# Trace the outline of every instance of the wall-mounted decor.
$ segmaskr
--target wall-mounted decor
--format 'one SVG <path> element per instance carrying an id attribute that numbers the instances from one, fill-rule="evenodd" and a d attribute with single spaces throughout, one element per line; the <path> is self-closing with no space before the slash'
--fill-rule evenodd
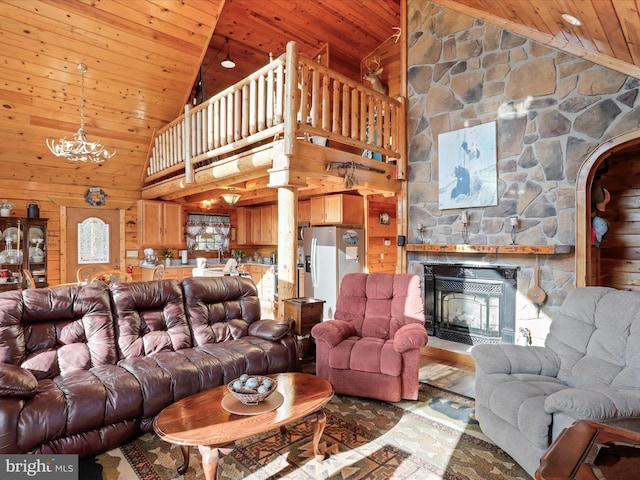
<path id="1" fill-rule="evenodd" d="M 390 225 L 390 217 L 389 213 L 385 212 L 381 212 L 379 215 L 379 223 L 383 225 Z"/>
<path id="2" fill-rule="evenodd" d="M 496 122 L 491 122 L 486 124 L 474 126 L 438 135 L 439 179 L 439 209 L 448 209 L 489 206 L 497 204 L 497 160 L 496 137 Z"/>

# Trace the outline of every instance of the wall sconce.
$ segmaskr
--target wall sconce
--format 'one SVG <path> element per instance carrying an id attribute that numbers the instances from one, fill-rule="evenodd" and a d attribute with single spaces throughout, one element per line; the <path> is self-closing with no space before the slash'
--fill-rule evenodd
<path id="1" fill-rule="evenodd" d="M 466 244 L 468 243 L 469 237 L 468 225 L 470 220 L 469 214 L 466 212 L 462 212 L 460 216 L 460 220 L 462 224 L 462 231 L 463 243 Z"/>
<path id="2" fill-rule="evenodd" d="M 206 209 L 206 210 L 210 210 L 211 207 L 213 202 L 210 200 L 205 200 L 203 201 L 202 202 L 202 207 Z"/>
<path id="3" fill-rule="evenodd" d="M 418 243 L 424 243 L 423 232 L 425 230 L 425 226 L 422 224 L 417 224 L 415 228 L 417 233 L 418 233 Z"/>
<path id="4" fill-rule="evenodd" d="M 513 216 L 509 218 L 509 223 L 511 227 L 511 235 L 512 245 L 516 245 L 516 228 L 518 227 L 519 221 L 517 216 Z"/>

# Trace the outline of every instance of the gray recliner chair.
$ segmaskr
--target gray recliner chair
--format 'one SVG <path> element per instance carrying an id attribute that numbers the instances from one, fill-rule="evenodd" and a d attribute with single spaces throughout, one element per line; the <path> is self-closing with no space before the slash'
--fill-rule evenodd
<path id="1" fill-rule="evenodd" d="M 601 287 L 585 287 L 570 291 L 558 315 L 553 319 L 543 347 L 485 344 L 475 346 L 471 351 L 476 363 L 476 416 L 484 433 L 515 460 L 533 477 L 540 458 L 561 432 L 579 419 L 586 419 L 640 431 L 640 293 Z"/>

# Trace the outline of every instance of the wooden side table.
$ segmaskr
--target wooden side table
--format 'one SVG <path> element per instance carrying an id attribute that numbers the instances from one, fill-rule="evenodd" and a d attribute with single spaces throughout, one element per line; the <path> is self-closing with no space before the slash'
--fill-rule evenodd
<path id="1" fill-rule="evenodd" d="M 580 420 L 562 432 L 541 458 L 539 467 L 535 474 L 535 480 L 578 480 L 627 479 L 636 478 L 640 468 L 640 432 L 615 427 L 586 420 Z"/>
<path id="2" fill-rule="evenodd" d="M 313 326 L 323 321 L 323 306 L 326 301 L 310 297 L 302 297 L 284 300 L 284 319 L 294 321 L 294 332 L 297 337 L 299 359 L 302 363 L 306 363 L 315 361 L 315 349 L 311 348 L 313 344 L 313 340 L 310 335 L 311 330 Z"/>

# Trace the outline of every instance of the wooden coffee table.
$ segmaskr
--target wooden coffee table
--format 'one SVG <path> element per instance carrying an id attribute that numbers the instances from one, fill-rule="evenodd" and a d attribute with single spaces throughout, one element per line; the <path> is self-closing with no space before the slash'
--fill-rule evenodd
<path id="1" fill-rule="evenodd" d="M 180 445 L 183 455 L 183 464 L 177 468 L 178 474 L 183 474 L 189 466 L 189 446 L 197 446 L 201 454 L 204 473 L 207 480 L 215 479 L 219 458 L 233 450 L 234 442 L 279 427 L 284 432 L 284 425 L 301 418 L 315 422 L 312 443 L 315 457 L 321 461 L 326 456 L 319 451 L 319 444 L 326 422 L 326 415 L 321 409 L 332 398 L 334 391 L 332 385 L 323 379 L 314 375 L 302 373 L 283 373 L 272 376 L 278 381 L 277 391 L 282 395 L 282 404 L 277 408 L 269 412 L 252 415 L 231 413 L 222 406 L 223 398 L 230 394 L 225 384 L 182 399 L 161 411 L 154 420 L 153 427 L 161 439 L 173 444 Z"/>
<path id="2" fill-rule="evenodd" d="M 587 420 L 579 420 L 560 434 L 541 458 L 539 467 L 535 473 L 535 480 L 574 480 L 625 479 L 638 478 L 638 472 L 640 468 L 640 433 Z"/>

